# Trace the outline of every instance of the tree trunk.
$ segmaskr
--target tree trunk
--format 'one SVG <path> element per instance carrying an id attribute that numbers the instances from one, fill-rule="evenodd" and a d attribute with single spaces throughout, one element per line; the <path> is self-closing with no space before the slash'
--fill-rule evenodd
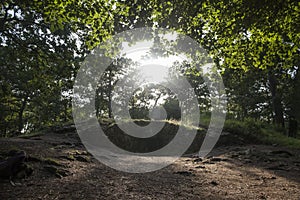
<path id="1" fill-rule="evenodd" d="M 289 98 L 290 102 L 289 115 L 289 123 L 288 136 L 295 137 L 297 136 L 298 126 L 298 121 L 300 121 L 300 112 L 299 114 L 300 106 L 299 104 L 300 100 L 300 72 L 299 67 L 296 71 L 296 73 L 291 86 L 289 87 L 292 87 L 292 93 L 291 93 Z"/>
<path id="2" fill-rule="evenodd" d="M 289 123 L 288 136 L 291 137 L 296 137 L 298 128 L 298 124 L 296 119 L 292 116 L 290 116 Z"/>
<path id="3" fill-rule="evenodd" d="M 281 96 L 279 92 L 278 91 L 278 85 L 274 72 L 273 72 L 270 70 L 268 74 L 269 84 L 270 89 L 272 97 L 272 99 L 273 115 L 275 124 L 279 127 L 284 127 L 283 107 L 282 104 L 281 100 Z"/>
<path id="4" fill-rule="evenodd" d="M 162 94 L 161 92 L 156 99 L 154 104 L 153 107 L 154 109 L 157 105 L 158 101 L 160 98 Z"/>
<path id="5" fill-rule="evenodd" d="M 109 74 L 109 84 L 108 99 L 108 114 L 109 118 L 112 118 L 112 107 L 111 102 L 112 104 L 112 96 L 111 98 L 112 94 L 112 69 L 110 69 Z"/>
<path id="6" fill-rule="evenodd" d="M 21 132 L 23 128 L 24 124 L 23 123 L 23 113 L 25 109 L 27 101 L 26 100 L 26 99 L 22 100 L 21 101 L 21 105 L 18 116 L 18 131 Z"/>
<path id="7" fill-rule="evenodd" d="M 109 118 L 112 118 L 112 108 L 111 101 L 112 103 L 111 98 L 111 92 L 108 97 L 108 114 Z"/>
<path id="8" fill-rule="evenodd" d="M 101 84 L 97 90 L 96 95 L 96 100 L 95 104 L 96 102 L 95 108 L 96 106 L 96 114 L 97 118 L 99 118 L 101 114 L 101 110 L 103 109 L 101 103 L 102 101 L 103 103 L 103 91 L 102 86 Z M 100 91 L 100 95 L 99 93 Z"/>

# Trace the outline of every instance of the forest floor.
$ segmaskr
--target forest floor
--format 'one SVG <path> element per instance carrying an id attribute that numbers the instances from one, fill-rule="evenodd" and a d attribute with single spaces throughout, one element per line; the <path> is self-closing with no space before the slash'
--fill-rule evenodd
<path id="1" fill-rule="evenodd" d="M 12 186 L 8 180 L 0 180 L 0 199 L 118 199 L 236 199 L 291 199 L 300 200 L 300 150 L 275 146 L 259 145 L 246 145 L 222 146 L 214 149 L 211 156 L 202 160 L 192 156 L 184 156 L 171 165 L 155 172 L 140 174 L 133 174 L 117 171 L 106 166 L 95 159 L 87 152 L 75 133 L 55 133 L 51 132 L 43 135 L 26 138 L 6 138 L 0 139 L 0 153 L 13 149 L 21 149 L 26 151 L 29 157 L 26 163 L 32 167 L 34 171 L 29 177 L 19 180 L 15 180 L 16 186 Z"/>

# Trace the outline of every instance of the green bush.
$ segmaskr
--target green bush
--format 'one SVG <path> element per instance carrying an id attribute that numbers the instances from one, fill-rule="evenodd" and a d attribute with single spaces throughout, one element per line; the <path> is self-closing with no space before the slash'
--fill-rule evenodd
<path id="1" fill-rule="evenodd" d="M 239 121 L 230 119 L 225 121 L 224 128 L 224 130 L 234 134 L 251 135 L 259 135 L 261 132 L 261 123 L 260 123 L 250 118 L 243 121 Z"/>
<path id="2" fill-rule="evenodd" d="M 279 128 L 271 124 L 264 123 L 260 121 L 250 118 L 248 118 L 243 121 L 239 121 L 232 119 L 227 119 L 225 122 L 224 127 L 224 131 L 226 131 L 243 137 L 247 140 L 255 141 L 256 142 L 266 144 L 276 144 L 282 146 L 290 147 L 295 148 L 300 148 L 300 140 L 295 138 L 288 137 L 285 133 L 285 129 L 281 128 Z"/>

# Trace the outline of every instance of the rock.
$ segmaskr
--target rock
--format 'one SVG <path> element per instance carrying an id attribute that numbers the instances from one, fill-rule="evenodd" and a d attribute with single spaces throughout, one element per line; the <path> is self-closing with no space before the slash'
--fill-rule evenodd
<path id="1" fill-rule="evenodd" d="M 30 166 L 24 163 L 22 163 L 16 175 L 15 174 L 15 178 L 20 179 L 26 178 L 26 177 L 30 176 L 33 172 L 33 168 Z"/>
<path id="2" fill-rule="evenodd" d="M 200 165 L 195 167 L 196 168 L 204 169 L 206 167 L 204 166 Z"/>
<path id="3" fill-rule="evenodd" d="M 84 155 L 88 156 L 92 155 L 90 153 L 86 151 L 82 151 L 80 154 L 80 155 Z"/>
<path id="4" fill-rule="evenodd" d="M 15 177 L 20 171 L 25 170 L 26 167 L 23 165 L 25 161 L 26 157 L 26 155 L 25 151 L 20 151 L 18 152 L 14 152 L 14 155 L 5 160 L 1 161 L 0 162 L 0 177 L 7 178 Z M 12 153 L 11 151 L 10 153 Z"/>
<path id="5" fill-rule="evenodd" d="M 73 154 L 78 155 L 82 155 L 80 154 L 82 153 L 77 150 L 73 151 L 72 152 Z M 71 153 L 71 152 L 70 152 L 70 153 Z"/>
<path id="6" fill-rule="evenodd" d="M 45 168 L 43 169 L 45 169 L 52 174 L 59 178 L 65 177 L 71 175 L 71 174 L 68 170 L 62 169 L 60 169 L 54 166 L 48 165 L 43 167 Z"/>

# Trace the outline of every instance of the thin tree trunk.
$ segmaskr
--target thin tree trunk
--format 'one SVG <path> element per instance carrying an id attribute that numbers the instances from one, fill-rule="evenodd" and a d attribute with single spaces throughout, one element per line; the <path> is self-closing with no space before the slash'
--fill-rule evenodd
<path id="1" fill-rule="evenodd" d="M 109 118 L 112 118 L 112 104 L 111 106 L 112 100 L 112 96 L 111 98 L 112 94 L 112 69 L 110 69 L 109 74 L 109 84 L 108 99 L 108 112 Z"/>
<path id="2" fill-rule="evenodd" d="M 23 101 L 22 99 L 21 106 L 21 107 L 19 111 L 18 122 L 19 120 L 18 125 L 18 131 L 21 132 L 23 128 L 24 124 L 23 123 L 23 113 L 26 107 L 26 104 L 27 102 L 25 98 Z"/>
<path id="3" fill-rule="evenodd" d="M 162 94 L 160 93 L 158 97 L 157 97 L 153 106 L 154 109 L 157 105 L 158 101 L 160 98 Z"/>
<path id="4" fill-rule="evenodd" d="M 270 70 L 268 74 L 269 84 L 270 89 L 272 97 L 272 98 L 273 116 L 275 124 L 280 127 L 284 127 L 283 107 L 282 105 L 280 93 L 279 95 L 278 90 L 278 84 L 275 76 L 274 73 Z"/>

